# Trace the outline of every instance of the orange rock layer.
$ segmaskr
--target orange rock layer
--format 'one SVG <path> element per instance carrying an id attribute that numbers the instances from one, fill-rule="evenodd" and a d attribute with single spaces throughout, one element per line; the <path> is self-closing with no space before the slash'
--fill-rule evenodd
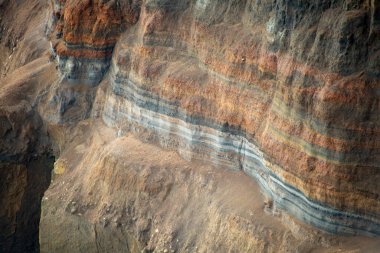
<path id="1" fill-rule="evenodd" d="M 189 117 L 205 119 L 216 124 L 241 131 L 252 143 L 256 143 L 264 154 L 267 167 L 284 182 L 299 190 L 310 200 L 337 210 L 372 217 L 378 222 L 380 218 L 380 85 L 380 32 L 378 16 L 379 4 L 355 3 L 336 1 L 329 7 L 316 3 L 305 2 L 297 4 L 268 1 L 242 1 L 237 4 L 232 1 L 179 1 L 173 2 L 153 0 L 145 2 L 137 1 L 127 4 L 121 1 L 60 1 L 59 5 L 64 7 L 57 13 L 56 32 L 68 46 L 57 43 L 58 54 L 78 58 L 100 58 L 110 55 L 101 48 L 110 48 L 119 41 L 114 53 L 114 66 L 119 78 L 131 81 L 154 96 L 175 105 Z M 70 45 L 81 45 L 87 48 L 70 49 Z M 127 31 L 119 38 L 121 29 Z"/>
<path id="2" fill-rule="evenodd" d="M 62 0 L 56 1 L 56 0 L 51 3 L 54 9 L 53 18 L 54 19 L 53 26 L 54 35 L 63 42 L 71 45 L 86 46 L 94 48 L 94 49 L 114 46 L 119 37 L 120 33 L 133 24 L 137 22 L 139 11 L 135 11 L 139 8 L 137 3 L 132 3 L 128 4 L 121 1 L 77 0 Z"/>

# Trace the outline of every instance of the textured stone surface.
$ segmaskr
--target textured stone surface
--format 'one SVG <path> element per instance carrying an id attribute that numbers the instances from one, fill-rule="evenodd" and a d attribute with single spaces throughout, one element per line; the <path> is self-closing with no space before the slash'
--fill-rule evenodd
<path id="1" fill-rule="evenodd" d="M 46 127 L 38 111 L 34 106 L 41 97 L 41 91 L 49 82 L 49 76 L 54 68 L 53 64 L 48 62 L 48 57 L 43 57 L 32 62 L 17 70 L 3 79 L 5 84 L 0 87 L 0 192 L 0 252 L 39 252 L 39 244 L 38 240 L 41 205 L 41 199 L 50 182 L 50 175 L 53 159 L 50 155 L 50 144 Z"/>
<path id="2" fill-rule="evenodd" d="M 45 195 L 40 226 L 41 251 L 46 252 L 166 252 L 174 251 L 207 252 L 351 251 L 360 252 L 376 252 L 380 246 L 378 238 L 332 236 L 299 222 L 303 221 L 331 233 L 378 236 L 380 232 L 379 137 L 380 34 L 379 5 L 376 0 L 321 0 L 315 1 L 223 0 L 108 0 L 52 0 L 0 1 L 0 137 L 0 202 L 8 208 L 1 209 L 0 252 L 30 252 L 38 250 L 37 238 L 40 200 L 47 183 L 51 161 L 47 160 L 53 152 L 56 157 L 53 181 Z M 258 182 L 265 199 L 256 187 L 254 178 Z M 135 137 L 163 148 L 139 141 Z"/>
<path id="3" fill-rule="evenodd" d="M 49 43 L 44 34 L 46 19 L 49 9 L 47 2 L 38 0 L 22 1 L 6 1 L 0 1 L 0 252 L 22 253 L 27 252 L 39 252 L 39 242 L 38 242 L 41 199 L 50 182 L 50 171 L 52 167 L 52 159 L 49 154 L 50 144 L 48 138 L 48 132 L 37 107 L 47 88 L 56 79 L 54 63 L 49 62 L 49 57 L 43 54 L 48 51 Z"/>
<path id="4" fill-rule="evenodd" d="M 97 85 L 100 81 L 105 73 L 108 69 L 114 46 L 121 32 L 137 22 L 139 11 L 139 4 L 134 1 L 103 1 L 56 0 L 51 1 L 52 13 L 49 24 L 50 34 L 52 42 L 53 50 L 58 56 L 59 68 L 64 77 L 71 82 L 78 83 L 87 83 L 93 85 Z"/>
<path id="5" fill-rule="evenodd" d="M 165 150 L 153 145 L 141 142 L 129 133 L 123 137 L 117 137 L 117 132 L 92 121 L 83 121 L 74 129 L 70 131 L 74 136 L 58 161 L 61 172 L 54 176 L 54 180 L 44 197 L 42 207 L 40 234 L 41 252 L 209 252 L 345 252 L 351 250 L 362 252 L 375 251 L 379 244 L 376 240 L 365 238 L 338 238 L 302 225 L 281 213 L 260 195 L 258 185 L 249 177 L 240 172 L 221 169 L 217 170 L 212 166 L 197 162 L 186 162 L 176 152 Z M 146 139 L 154 136 L 147 134 Z M 98 152 L 87 152 L 94 149 Z"/>
<path id="6" fill-rule="evenodd" d="M 95 101 L 95 115 L 100 115 L 104 107 L 103 118 L 109 125 L 121 129 L 129 126 L 128 122 L 150 129 L 157 134 L 163 145 L 176 149 L 187 159 L 202 159 L 220 166 L 243 170 L 258 179 L 277 205 L 303 220 L 331 232 L 354 234 L 378 234 L 380 229 L 379 211 L 378 130 L 378 113 L 380 109 L 378 96 L 379 74 L 379 29 L 377 23 L 378 4 L 374 2 L 321 1 L 317 3 L 286 1 L 156 1 L 125 3 L 118 1 L 107 2 L 108 9 L 98 1 L 84 2 L 72 11 L 75 1 L 55 2 L 53 26 L 57 41 L 53 40 L 61 72 L 70 81 L 86 82 L 91 73 L 76 67 L 92 65 L 74 63 L 79 59 L 103 59 L 97 52 L 111 51 L 120 34 L 114 31 L 125 29 L 114 52 L 111 72 Z M 75 102 L 75 92 L 68 96 L 61 92 L 57 96 L 63 99 L 63 108 Z M 78 16 L 83 16 L 86 22 L 79 22 Z M 94 72 L 103 73 L 106 67 Z"/>
<path id="7" fill-rule="evenodd" d="M 378 116 L 380 108 L 379 99 L 379 31 L 375 21 L 369 22 L 378 8 L 375 2 L 372 6 L 365 2 L 323 1 L 317 3 L 273 1 L 176 2 L 169 5 L 158 1 L 150 1 L 150 5 L 143 6 L 136 33 L 126 32 L 121 38 L 115 51 L 103 118 L 111 125 L 121 128 L 128 120 L 151 129 L 161 137 L 167 135 L 169 144 L 189 158 L 204 158 L 220 164 L 243 169 L 257 177 L 264 178 L 263 183 L 278 205 L 305 221 L 332 232 L 347 233 L 379 234 L 379 154 Z M 246 155 L 243 145 L 259 150 L 256 169 L 246 169 Z M 203 125 L 218 130 L 212 134 Z M 261 176 L 260 167 L 266 167 L 265 176 Z"/>

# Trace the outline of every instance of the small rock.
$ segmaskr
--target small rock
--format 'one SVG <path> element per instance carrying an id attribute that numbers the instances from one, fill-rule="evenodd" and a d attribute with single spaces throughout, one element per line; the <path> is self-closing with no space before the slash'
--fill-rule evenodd
<path id="1" fill-rule="evenodd" d="M 264 202 L 265 206 L 270 209 L 273 207 L 273 201 L 271 200 L 267 200 L 265 201 Z"/>
<path id="2" fill-rule="evenodd" d="M 108 219 L 104 217 L 102 223 L 103 227 L 105 228 L 108 224 L 109 223 Z"/>
<path id="3" fill-rule="evenodd" d="M 77 208 L 76 207 L 72 207 L 70 211 L 72 213 L 70 214 L 75 214 L 77 210 Z"/>
<path id="4" fill-rule="evenodd" d="M 121 227 L 121 221 L 120 223 L 121 217 L 116 217 L 113 219 L 113 223 L 115 227 Z"/>

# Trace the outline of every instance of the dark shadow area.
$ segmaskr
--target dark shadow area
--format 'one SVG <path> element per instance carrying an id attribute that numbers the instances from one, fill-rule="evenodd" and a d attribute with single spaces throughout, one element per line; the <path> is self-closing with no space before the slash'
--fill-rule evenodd
<path id="1" fill-rule="evenodd" d="M 39 226 L 41 211 L 41 203 L 44 193 L 49 186 L 51 179 L 51 173 L 54 162 L 54 156 L 46 155 L 41 157 L 33 158 L 26 164 L 22 164 L 0 163 L 0 253 L 39 252 Z"/>

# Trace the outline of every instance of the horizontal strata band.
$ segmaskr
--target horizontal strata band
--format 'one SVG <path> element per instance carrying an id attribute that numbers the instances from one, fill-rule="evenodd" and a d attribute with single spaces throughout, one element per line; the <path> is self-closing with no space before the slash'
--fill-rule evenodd
<path id="1" fill-rule="evenodd" d="M 242 170 L 259 182 L 264 192 L 274 200 L 275 205 L 301 220 L 331 233 L 344 234 L 356 234 L 374 236 L 380 235 L 380 217 L 375 214 L 362 215 L 340 211 L 309 198 L 295 187 L 285 182 L 269 169 L 270 161 L 260 150 L 254 142 L 250 140 L 242 130 L 232 128 L 199 118 L 189 116 L 174 103 L 161 99 L 160 97 L 138 87 L 132 80 L 125 78 L 117 72 L 117 67 L 113 66 L 110 74 L 111 84 L 111 91 L 106 100 L 103 116 L 103 120 L 110 126 L 120 128 L 126 121 L 137 126 L 145 129 L 158 136 L 160 145 L 176 149 L 186 160 L 200 159 L 211 162 L 217 167 Z"/>

